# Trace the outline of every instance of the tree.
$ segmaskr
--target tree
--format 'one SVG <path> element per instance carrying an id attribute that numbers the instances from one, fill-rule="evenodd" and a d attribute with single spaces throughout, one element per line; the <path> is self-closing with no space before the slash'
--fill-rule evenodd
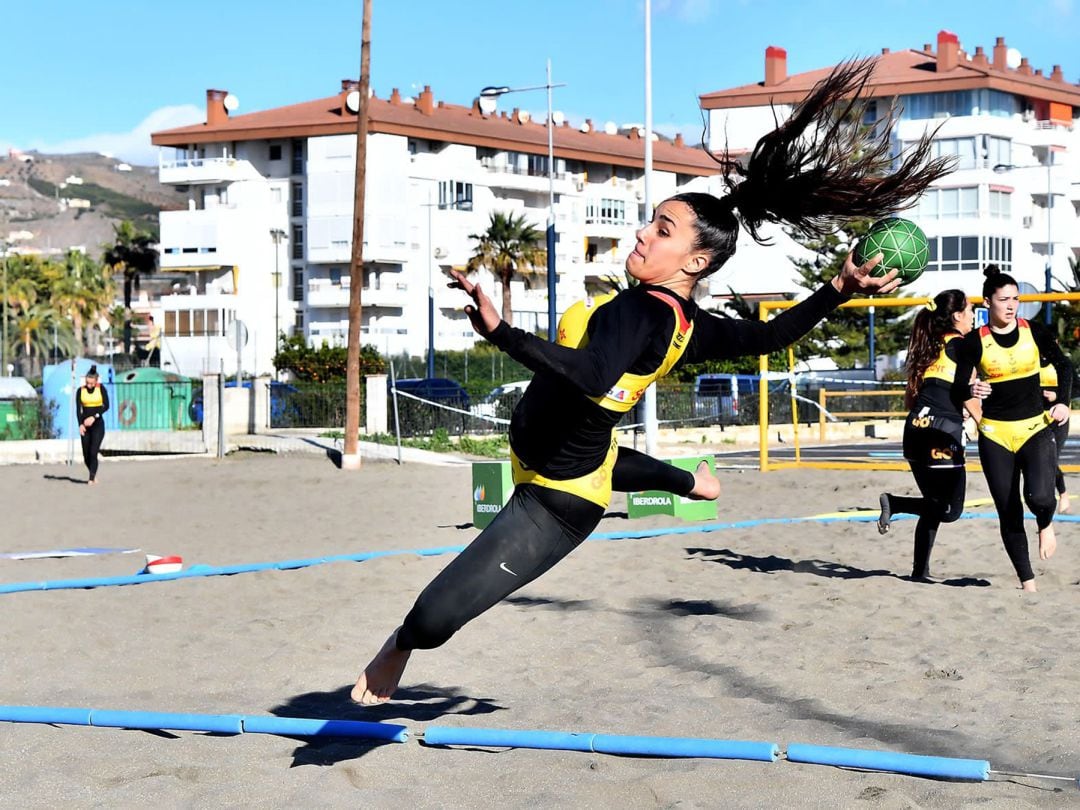
<path id="1" fill-rule="evenodd" d="M 69 251 L 63 263 L 50 262 L 45 271 L 50 285 L 50 304 L 58 313 L 71 319 L 78 353 L 85 353 L 87 326 L 101 318 L 106 313 L 113 298 L 113 286 L 108 273 L 103 266 L 98 264 L 81 252 Z"/>
<path id="2" fill-rule="evenodd" d="M 502 284 L 502 319 L 512 326 L 512 308 L 510 283 L 516 276 L 520 276 L 527 281 L 527 275 L 539 267 L 546 266 L 546 250 L 541 246 L 545 239 L 544 234 L 531 224 L 526 222 L 524 215 L 516 216 L 492 211 L 487 230 L 480 234 L 471 234 L 469 238 L 478 241 L 473 256 L 468 260 L 467 269 L 471 273 L 481 268 L 487 268 Z"/>
<path id="3" fill-rule="evenodd" d="M 141 274 L 153 272 L 157 266 L 158 254 L 154 246 L 154 239 L 151 234 L 139 230 L 135 224 L 128 219 L 114 226 L 115 242 L 105 246 L 103 261 L 112 268 L 114 273 L 122 273 L 124 280 L 124 304 L 126 313 L 124 327 L 124 354 L 131 353 L 131 329 L 130 310 L 133 291 L 138 291 Z"/>
<path id="4" fill-rule="evenodd" d="M 70 323 L 57 315 L 56 311 L 47 305 L 33 304 L 27 308 L 19 310 L 14 319 L 13 325 L 18 341 L 16 345 L 16 358 L 21 367 L 22 376 L 35 376 L 40 374 L 43 365 L 42 360 L 47 357 L 52 349 L 64 354 L 70 354 L 76 345 Z"/>
<path id="5" fill-rule="evenodd" d="M 869 312 L 864 308 L 837 309 L 794 346 L 797 359 L 806 360 L 821 357 L 830 357 L 839 368 L 849 369 L 869 364 L 868 348 Z M 822 239 L 809 239 L 792 235 L 800 244 L 817 255 L 812 259 L 794 259 L 799 276 L 799 285 L 815 291 L 840 271 L 851 246 L 850 238 L 864 236 L 871 223 L 862 220 L 850 223 L 846 230 L 831 234 Z M 907 348 L 909 335 L 908 322 L 909 311 L 902 308 L 886 307 L 875 310 L 875 355 L 893 355 Z"/>

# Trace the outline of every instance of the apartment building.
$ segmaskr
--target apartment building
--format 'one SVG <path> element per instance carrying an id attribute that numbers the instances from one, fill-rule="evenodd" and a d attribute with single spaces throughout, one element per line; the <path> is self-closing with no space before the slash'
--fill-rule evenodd
<path id="1" fill-rule="evenodd" d="M 222 366 L 234 373 L 238 354 L 229 324 L 238 319 L 246 326 L 247 341 L 238 352 L 244 373 L 270 371 L 276 332 L 303 334 L 312 345 L 346 342 L 352 239 L 358 93 L 355 82 L 344 81 L 335 96 L 237 116 L 235 99 L 225 91 L 208 90 L 206 123 L 154 133 L 151 141 L 161 147 L 160 181 L 188 194 L 188 209 L 160 213 L 161 277 L 169 281 L 143 307 L 164 325 L 163 359 L 189 375 Z M 387 99 L 370 97 L 366 169 L 361 340 L 385 353 L 423 356 L 427 350 L 429 294 L 434 298 L 434 344 L 437 350 L 463 350 L 478 340 L 462 310 L 462 294 L 446 288 L 447 270 L 464 267 L 493 211 L 523 215 L 543 233 L 549 209 L 548 127 L 521 109 L 486 114 L 475 101 L 470 108 L 438 101 L 428 86 L 415 98 L 403 98 L 396 88 Z M 644 143 L 641 127 L 587 122 L 575 127 L 553 115 L 555 227 L 558 313 L 612 276 L 619 277 L 635 231 L 644 217 Z M 655 202 L 681 190 L 721 191 L 717 165 L 707 152 L 675 141 L 654 140 L 651 193 Z M 548 329 L 546 268 L 511 284 L 514 324 L 528 330 Z M 500 288 L 491 277 L 480 279 L 496 302 Z"/>
<path id="2" fill-rule="evenodd" d="M 952 286 L 975 294 L 982 289 L 982 268 L 991 261 L 1041 292 L 1049 285 L 1058 292 L 1074 282 L 1069 260 L 1080 256 L 1080 85 L 1066 81 L 1058 65 L 1046 75 L 999 37 L 988 54 L 981 45 L 965 51 L 955 33 L 940 31 L 935 44 L 894 52 L 884 48 L 876 57 L 865 121 L 878 120 L 894 104 L 902 111 L 892 134 L 897 153 L 929 131 L 934 133 L 934 154 L 954 156 L 957 170 L 939 181 L 904 216 L 917 221 L 927 234 L 932 252 L 928 271 L 905 291 L 927 295 Z M 711 150 L 745 150 L 774 125 L 774 110 L 782 119 L 832 67 L 787 75 L 787 51 L 775 46 L 766 49 L 763 81 L 701 95 L 701 104 L 709 113 Z M 745 280 L 763 292 L 791 290 L 791 275 L 761 276 Z"/>

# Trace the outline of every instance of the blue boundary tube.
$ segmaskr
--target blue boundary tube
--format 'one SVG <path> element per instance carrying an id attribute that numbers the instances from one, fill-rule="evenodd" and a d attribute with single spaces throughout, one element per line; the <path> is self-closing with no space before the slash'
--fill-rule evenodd
<path id="1" fill-rule="evenodd" d="M 134 585 L 210 576 L 225 576 L 269 570 L 291 570 L 334 562 L 363 562 L 378 558 L 403 555 L 436 556 L 462 552 L 466 545 L 456 545 L 422 549 L 377 551 L 346 555 L 332 555 L 314 558 L 223 566 L 195 565 L 186 570 L 167 574 L 148 574 L 0 584 L 0 595 L 27 591 L 73 589 L 86 589 L 109 586 Z M 607 541 L 649 538 L 668 535 L 700 534 L 733 529 L 743 529 L 775 524 L 875 522 L 877 517 L 869 515 L 854 515 L 847 517 L 768 518 L 727 523 L 643 529 L 621 532 L 595 533 L 589 537 L 588 541 Z M 964 512 L 960 519 L 980 519 L 997 518 L 996 513 L 982 513 Z M 1080 515 L 1062 515 L 1055 518 L 1056 522 L 1080 522 Z M 906 516 L 894 516 L 894 520 L 910 519 Z"/>
<path id="2" fill-rule="evenodd" d="M 794 762 L 856 768 L 869 770 L 902 773 L 912 775 L 971 781 L 986 781 L 989 776 L 990 765 L 988 761 L 968 759 L 926 756 L 870 750 L 795 744 L 790 744 L 787 749 L 787 760 Z"/>
<path id="3" fill-rule="evenodd" d="M 748 760 L 774 762 L 779 754 L 779 747 L 774 743 L 686 738 L 628 736 L 582 733 L 431 726 L 425 729 L 423 740 L 426 745 L 472 745 L 476 746 L 580 751 L 611 754 L 665 757 L 685 757 Z"/>
<path id="4" fill-rule="evenodd" d="M 288 736 L 315 737 L 349 737 L 405 743 L 408 738 L 406 726 L 360 721 L 334 720 L 265 716 L 193 714 L 37 706 L 0 706 L 0 721 L 27 723 L 57 724 L 136 729 L 198 731 L 229 734 L 260 733 Z"/>

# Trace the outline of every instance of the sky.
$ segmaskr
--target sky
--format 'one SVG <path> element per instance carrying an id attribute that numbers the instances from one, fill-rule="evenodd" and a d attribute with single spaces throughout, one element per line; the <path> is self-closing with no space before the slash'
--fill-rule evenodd
<path id="1" fill-rule="evenodd" d="M 238 96 L 240 114 L 335 95 L 342 79 L 359 76 L 362 0 L 317 0 L 309 5 L 281 0 L 191 0 L 177 5 L 131 0 L 36 0 L 16 6 L 6 4 L 0 51 L 0 146 L 51 152 L 100 151 L 134 163 L 153 165 L 157 159 L 150 132 L 205 121 L 205 89 L 225 89 Z M 787 49 L 789 74 L 831 65 L 845 58 L 936 43 L 938 30 L 952 30 L 969 53 L 981 44 L 989 54 L 998 35 L 1047 74 L 1059 63 L 1068 82 L 1080 82 L 1080 0 L 846 0 L 652 0 L 653 123 L 658 131 L 697 142 L 703 129 L 698 95 L 762 80 L 765 48 L 773 44 Z M 455 0 L 373 0 L 371 67 L 373 91 L 385 99 L 394 87 L 411 96 L 430 84 L 437 100 L 468 105 L 485 85 L 525 87 L 545 84 L 546 59 L 552 63 L 554 106 L 573 122 L 644 123 L 644 0 Z M 503 97 L 502 106 L 527 108 L 540 121 L 545 117 L 546 97 L 542 90 Z"/>

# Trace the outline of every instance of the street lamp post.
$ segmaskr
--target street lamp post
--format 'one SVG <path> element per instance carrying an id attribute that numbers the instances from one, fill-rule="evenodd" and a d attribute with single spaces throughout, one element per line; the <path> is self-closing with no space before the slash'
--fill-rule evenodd
<path id="1" fill-rule="evenodd" d="M 271 228 L 270 235 L 273 241 L 275 254 L 274 285 L 274 301 L 275 307 L 274 311 L 275 325 L 274 351 L 276 355 L 280 339 L 279 305 L 280 299 L 280 275 L 279 264 L 280 244 L 286 237 L 285 231 L 279 228 Z M 278 380 L 278 371 L 275 363 L 274 374 L 274 379 Z"/>
<path id="2" fill-rule="evenodd" d="M 1054 151 L 1047 146 L 1046 176 L 1047 182 L 1047 258 L 1045 267 L 1044 292 L 1048 294 L 1052 292 L 1052 272 L 1053 250 L 1052 232 L 1053 202 L 1052 175 L 1053 159 Z M 1020 165 L 1008 164 L 994 164 L 993 172 L 1000 173 L 1017 169 L 1034 168 L 1037 164 Z M 1051 322 L 1052 302 L 1046 301 L 1044 305 L 1044 321 L 1048 326 Z"/>
<path id="3" fill-rule="evenodd" d="M 546 68 L 546 84 L 542 85 L 516 88 L 501 86 L 491 86 L 483 88 L 480 92 L 480 100 L 481 110 L 487 115 L 495 110 L 497 99 L 503 94 L 544 89 L 547 94 L 547 120 L 549 200 L 546 234 L 548 311 L 548 339 L 554 343 L 557 337 L 556 304 L 556 265 L 555 252 L 556 238 L 554 205 L 555 201 L 554 188 L 554 172 L 552 88 L 563 87 L 565 83 L 553 84 L 551 80 L 551 60 L 548 58 Z"/>

